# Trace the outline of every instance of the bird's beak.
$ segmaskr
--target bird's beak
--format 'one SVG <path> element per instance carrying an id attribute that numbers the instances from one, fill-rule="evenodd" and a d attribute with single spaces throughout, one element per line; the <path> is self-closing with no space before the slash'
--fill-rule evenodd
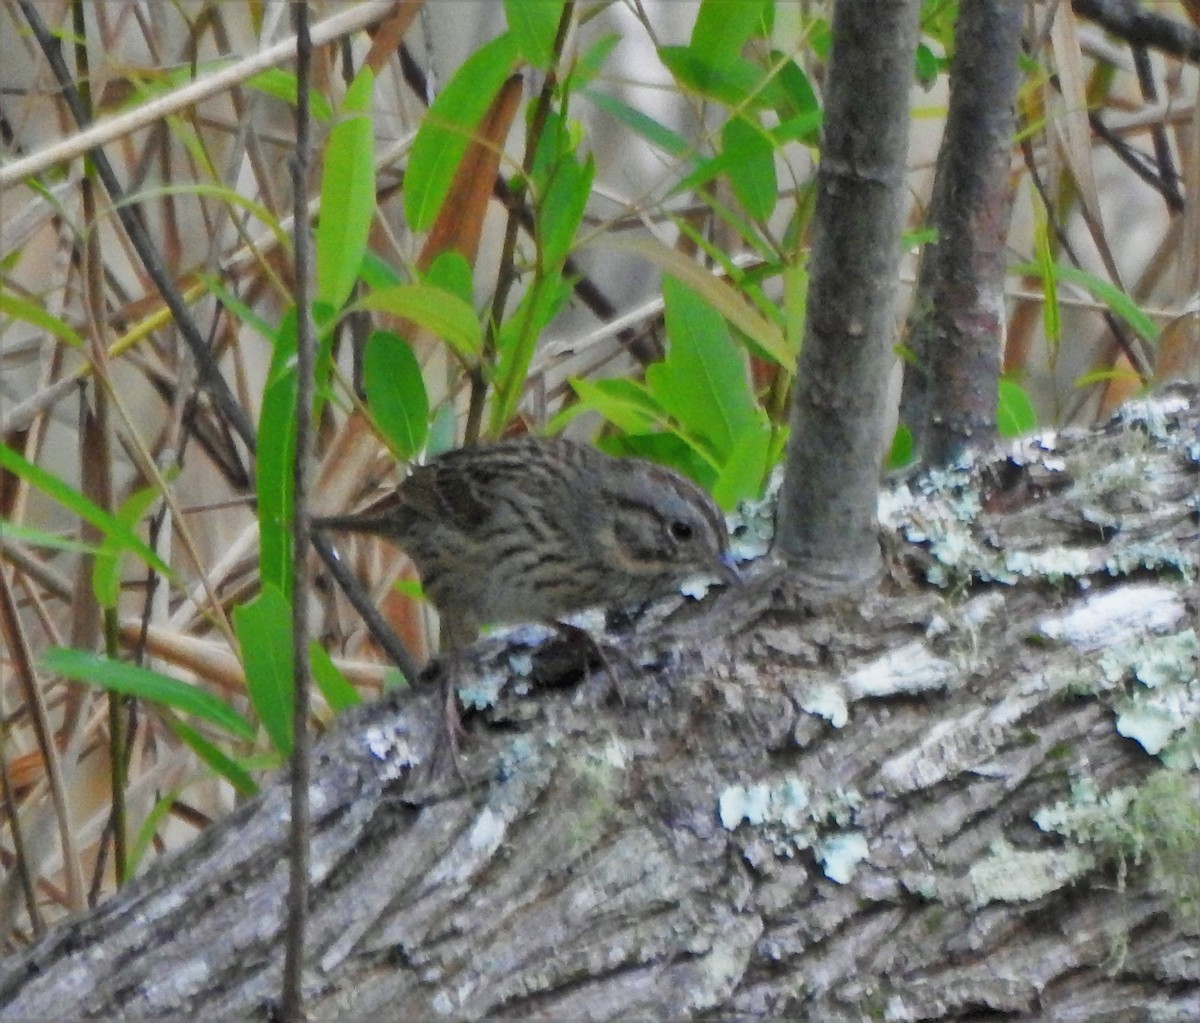
<path id="1" fill-rule="evenodd" d="M 314 519 L 313 524 L 317 528 L 375 535 L 388 535 L 392 530 L 388 527 L 394 520 L 394 513 L 401 503 L 397 490 L 393 489 L 384 494 L 357 512 L 349 514 L 318 517 Z"/>
<path id="2" fill-rule="evenodd" d="M 718 568 L 718 575 L 726 584 L 739 586 L 744 585 L 745 579 L 739 568 L 732 552 L 727 550 L 720 556 Z"/>

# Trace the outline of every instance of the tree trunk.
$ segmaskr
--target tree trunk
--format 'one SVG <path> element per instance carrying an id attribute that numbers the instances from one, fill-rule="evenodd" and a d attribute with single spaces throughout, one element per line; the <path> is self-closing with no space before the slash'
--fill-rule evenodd
<path id="1" fill-rule="evenodd" d="M 1130 410 L 1104 430 L 1025 445 L 969 472 L 892 488 L 881 506 L 892 567 L 885 591 L 861 602 L 813 607 L 780 570 L 763 566 L 747 586 L 689 606 L 614 643 L 589 671 L 580 635 L 532 627 L 474 646 L 447 667 L 465 707 L 464 788 L 444 751 L 444 704 L 436 687 L 396 695 L 348 715 L 315 749 L 311 915 L 305 986 L 311 1018 L 698 1018 L 1127 1020 L 1200 1019 L 1197 774 L 1197 597 L 1200 398 L 1176 388 Z M 281 979 L 288 799 L 283 779 L 88 916 L 65 924 L 2 964 L 0 1018 L 267 1017 Z"/>

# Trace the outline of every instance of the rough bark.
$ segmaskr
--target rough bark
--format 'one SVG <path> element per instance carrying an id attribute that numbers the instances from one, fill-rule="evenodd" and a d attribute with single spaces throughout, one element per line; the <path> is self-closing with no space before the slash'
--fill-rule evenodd
<path id="1" fill-rule="evenodd" d="M 949 464 L 965 447 L 989 444 L 995 436 L 997 395 L 1005 322 L 1006 249 L 1012 198 L 1010 171 L 1024 6 L 1004 0 L 981 0 L 964 6 L 956 23 L 947 120 L 935 174 L 930 219 L 939 236 L 926 246 L 908 325 L 908 344 L 916 364 L 906 366 L 900 417 L 911 429 L 915 448 L 931 464 Z"/>
<path id="2" fill-rule="evenodd" d="M 883 499 L 891 568 L 885 591 L 861 602 L 816 607 L 764 563 L 746 589 L 688 606 L 618 642 L 590 672 L 578 637 L 533 627 L 470 649 L 448 669 L 465 706 L 467 793 L 438 748 L 446 724 L 437 687 L 394 696 L 350 715 L 318 745 L 313 782 L 312 914 L 305 982 L 310 1018 L 859 1019 L 1179 1020 L 1200 1018 L 1196 764 L 1200 445 L 1200 396 L 1179 390 L 1160 395 L 1095 433 L 1027 443 L 965 471 L 895 486 Z M 283 780 L 88 916 L 65 924 L 2 964 L 0 1018 L 263 1018 L 280 986 L 288 801 Z M 1180 716 L 1157 758 L 1134 741 L 1137 699 L 1171 694 Z M 1070 800 L 1088 807 L 1110 824 L 1070 838 L 1054 831 L 1045 811 Z M 1161 655 L 1169 643 L 1178 650 L 1173 684 Z"/>
<path id="3" fill-rule="evenodd" d="M 842 0 L 834 5 L 822 144 L 813 225 L 805 335 L 798 362 L 785 478 L 779 506 L 779 550 L 794 561 L 794 570 L 817 583 L 846 588 L 876 577 L 880 563 L 874 515 L 886 406 L 886 386 L 890 350 L 895 341 L 894 301 L 899 265 L 913 59 L 921 4 L 915 0 Z"/>

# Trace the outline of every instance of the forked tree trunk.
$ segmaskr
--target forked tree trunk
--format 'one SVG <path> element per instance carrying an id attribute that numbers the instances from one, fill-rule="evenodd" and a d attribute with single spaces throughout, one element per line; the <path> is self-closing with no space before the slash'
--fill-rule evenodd
<path id="1" fill-rule="evenodd" d="M 1031 444 L 913 503 L 902 502 L 907 529 L 890 533 L 891 571 L 880 595 L 816 609 L 776 569 L 620 643 L 603 668 L 579 672 L 584 648 L 570 635 L 538 649 L 495 641 L 472 648 L 451 668 L 469 705 L 463 768 L 475 785 L 468 794 L 437 748 L 446 725 L 437 691 L 395 696 L 350 715 L 319 744 L 314 767 L 311 952 L 306 973 L 310 1018 L 978 1019 L 1073 1020 L 1200 1019 L 1196 838 L 1196 657 L 1200 408 L 1194 392 L 1168 391 L 1096 434 L 1060 437 L 1053 452 Z M 87 917 L 68 923 L 2 965 L 0 1018 L 264 1018 L 280 985 L 288 794 L 281 782 Z M 925 583 L 926 570 L 949 577 L 949 590 Z M 1167 772 L 1162 757 L 1191 767 Z"/>

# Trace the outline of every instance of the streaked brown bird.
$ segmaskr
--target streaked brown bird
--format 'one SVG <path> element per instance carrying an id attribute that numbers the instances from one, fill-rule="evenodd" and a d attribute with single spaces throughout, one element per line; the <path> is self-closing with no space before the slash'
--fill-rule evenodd
<path id="1" fill-rule="evenodd" d="M 413 559 L 427 594 L 438 609 L 449 645 L 459 646 L 475 638 L 481 625 L 555 619 L 586 607 L 640 601 L 667 594 L 691 577 L 706 574 L 728 581 L 737 580 L 724 519 L 711 498 L 698 486 L 666 467 L 639 459 L 610 457 L 589 446 L 559 438 L 525 437 L 453 450 L 415 468 L 395 490 L 360 513 L 316 519 L 318 527 L 378 535 L 397 545 Z"/>

